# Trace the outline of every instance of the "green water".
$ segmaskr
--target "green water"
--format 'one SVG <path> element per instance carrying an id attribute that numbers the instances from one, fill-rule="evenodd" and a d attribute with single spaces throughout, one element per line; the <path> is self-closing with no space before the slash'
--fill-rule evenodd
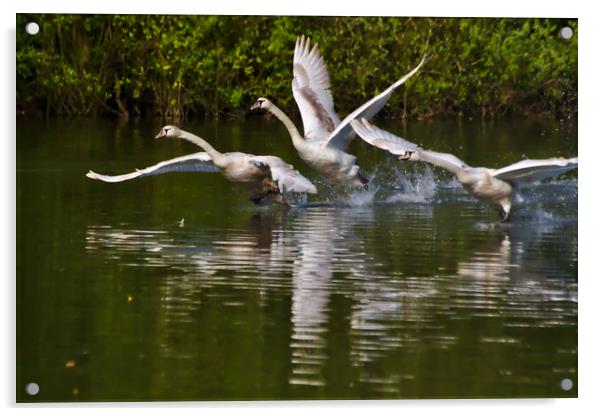
<path id="1" fill-rule="evenodd" d="M 396 160 L 356 139 L 350 150 L 373 179 L 371 191 L 342 196 L 318 179 L 296 154 L 282 125 L 253 118 L 243 122 L 188 122 L 181 126 L 205 137 L 220 150 L 278 155 L 293 164 L 316 183 L 321 192 L 289 210 L 254 208 L 244 191 L 216 174 L 179 173 L 108 185 L 83 176 L 89 169 L 108 174 L 124 173 L 170 158 L 198 151 L 192 144 L 175 140 L 153 141 L 161 121 L 139 120 L 124 124 L 106 120 L 44 121 L 17 121 L 17 401 L 95 401 L 507 397 L 577 397 L 577 173 L 521 190 L 515 203 L 513 223 L 499 226 L 496 211 L 470 197 L 447 173 Z M 470 164 L 500 167 L 526 157 L 576 156 L 577 130 L 573 123 L 554 123 L 531 120 L 506 120 L 494 122 L 377 123 L 428 148 L 452 152 Z M 40 386 L 37 396 L 26 395 L 25 386 L 33 381 Z M 566 377 L 574 383 L 568 392 L 559 387 Z"/>

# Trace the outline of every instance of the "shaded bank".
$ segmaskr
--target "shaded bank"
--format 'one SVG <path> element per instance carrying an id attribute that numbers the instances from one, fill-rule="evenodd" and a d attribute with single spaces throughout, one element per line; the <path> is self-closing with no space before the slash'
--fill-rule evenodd
<path id="1" fill-rule="evenodd" d="M 40 114 L 66 116 L 155 114 L 172 117 L 201 116 L 218 118 L 243 116 L 251 103 L 259 96 L 268 96 L 288 112 L 296 110 L 290 88 L 294 42 L 297 35 L 306 34 L 319 43 L 328 66 L 338 112 L 342 114 L 356 107 L 419 62 L 421 56 L 428 51 L 433 57 L 419 75 L 410 81 L 399 94 L 394 94 L 384 111 L 383 116 L 423 118 L 445 115 L 481 116 L 512 112 L 520 114 L 535 113 L 561 118 L 577 113 L 577 19 L 336 17 L 97 15 L 46 15 L 18 14 L 17 22 L 17 113 L 24 115 Z M 37 36 L 27 35 L 23 29 L 27 21 L 39 22 L 41 30 Z M 569 39 L 560 38 L 559 29 L 570 26 L 575 34 Z"/>

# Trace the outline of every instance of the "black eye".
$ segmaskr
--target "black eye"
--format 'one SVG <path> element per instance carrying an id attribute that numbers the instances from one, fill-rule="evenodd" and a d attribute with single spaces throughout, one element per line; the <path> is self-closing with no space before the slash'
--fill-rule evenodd
<path id="1" fill-rule="evenodd" d="M 170 130 L 172 129 L 170 128 L 164 128 L 164 132 L 166 133 Z"/>

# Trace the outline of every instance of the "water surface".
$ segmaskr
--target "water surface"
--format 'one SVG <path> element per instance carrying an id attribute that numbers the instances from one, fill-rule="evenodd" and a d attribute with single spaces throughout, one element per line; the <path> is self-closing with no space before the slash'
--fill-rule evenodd
<path id="1" fill-rule="evenodd" d="M 173 174 L 110 185 L 85 178 L 88 169 L 104 173 L 124 173 L 170 158 L 198 151 L 193 145 L 175 140 L 153 141 L 161 121 L 137 120 L 127 123 L 99 120 L 18 121 L 17 397 L 18 401 L 77 401 L 500 397 L 577 397 L 577 177 L 575 173 L 522 189 L 515 202 L 513 223 L 499 226 L 496 211 L 467 195 L 457 181 L 444 172 L 416 164 L 404 164 L 356 139 L 350 150 L 374 179 L 370 191 L 344 195 L 321 181 L 296 155 L 285 130 L 275 121 L 248 120 L 243 122 L 187 122 L 182 126 L 205 137 L 221 150 L 277 155 L 292 163 L 318 185 L 320 194 L 297 200 L 293 209 L 254 208 L 244 191 L 216 174 Z M 578 149 L 574 124 L 521 119 L 492 122 L 377 123 L 430 149 L 453 152 L 469 164 L 500 167 L 526 157 L 575 156 Z M 38 396 L 27 396 L 24 388 L 30 381 L 40 384 Z M 567 377 L 575 383 L 570 391 L 561 390 L 560 382 Z"/>

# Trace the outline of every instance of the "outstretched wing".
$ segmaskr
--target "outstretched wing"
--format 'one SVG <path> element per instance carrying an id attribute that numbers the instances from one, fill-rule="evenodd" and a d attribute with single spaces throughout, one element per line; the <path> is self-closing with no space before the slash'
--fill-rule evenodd
<path id="1" fill-rule="evenodd" d="M 296 42 L 293 63 L 293 70 L 292 91 L 302 117 L 305 139 L 321 139 L 326 137 L 334 131 L 340 120 L 334 109 L 333 99 L 330 90 L 330 82 L 328 72 L 324 61 L 319 51 L 317 43 L 310 50 L 310 39 L 300 36 Z"/>
<path id="2" fill-rule="evenodd" d="M 395 155 L 403 155 L 407 152 L 412 151 L 422 150 L 419 146 L 414 143 L 410 142 L 387 131 L 381 129 L 368 122 L 366 119 L 362 118 L 361 121 L 357 120 L 352 120 L 350 124 L 355 132 L 365 141 L 370 144 L 381 149 L 386 150 Z"/>
<path id="3" fill-rule="evenodd" d="M 251 162 L 258 164 L 259 166 L 268 168 L 273 181 L 276 182 L 281 193 L 293 192 L 298 193 L 308 193 L 313 194 L 317 193 L 316 187 L 306 178 L 297 171 L 292 165 L 288 164 L 278 157 L 272 156 L 255 156 L 251 158 Z"/>
<path id="4" fill-rule="evenodd" d="M 538 181 L 546 178 L 555 176 L 577 168 L 578 166 L 578 158 L 569 158 L 571 159 L 559 158 L 554 158 L 539 160 L 533 160 L 527 159 L 494 171 L 493 176 L 499 179 L 510 182 L 519 182 Z"/>
<path id="5" fill-rule="evenodd" d="M 200 152 L 164 161 L 152 166 L 127 174 L 111 176 L 112 175 L 103 175 L 90 171 L 85 175 L 92 179 L 97 179 L 106 182 L 120 182 L 146 176 L 158 175 L 171 172 L 219 172 L 219 168 L 214 165 L 209 155 L 204 152 Z"/>
<path id="6" fill-rule="evenodd" d="M 395 89 L 399 87 L 416 73 L 425 61 L 426 55 L 417 66 L 390 86 L 384 91 L 359 107 L 345 118 L 328 137 L 324 144 L 341 150 L 345 150 L 354 137 L 353 131 L 350 124 L 352 120 L 361 117 L 368 119 L 372 117 L 382 109 Z"/>
<path id="7" fill-rule="evenodd" d="M 351 121 L 351 126 L 362 139 L 373 146 L 386 150 L 395 155 L 403 155 L 408 152 L 415 152 L 418 157 L 411 160 L 418 160 L 438 166 L 456 174 L 458 170 L 468 167 L 462 160 L 451 154 L 424 150 L 416 144 L 394 135 L 371 124 L 365 118 L 360 121 L 356 120 Z"/>

